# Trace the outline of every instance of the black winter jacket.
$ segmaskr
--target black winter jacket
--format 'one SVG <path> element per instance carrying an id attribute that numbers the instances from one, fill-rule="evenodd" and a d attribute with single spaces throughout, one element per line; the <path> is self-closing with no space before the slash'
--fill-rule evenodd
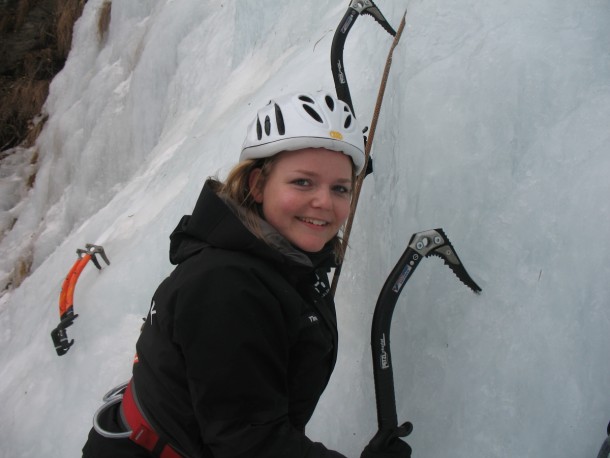
<path id="1" fill-rule="evenodd" d="M 133 383 L 145 415 L 160 434 L 191 457 L 339 458 L 344 456 L 306 438 L 304 430 L 333 370 L 337 352 L 337 330 L 334 304 L 328 293 L 328 271 L 333 259 L 328 250 L 311 255 L 296 249 L 264 222 L 273 242 L 266 243 L 253 235 L 242 223 L 236 210 L 215 194 L 209 180 L 205 185 L 191 216 L 184 216 L 171 236 L 170 259 L 177 267 L 155 292 L 137 347 L 138 362 L 134 364 Z"/>

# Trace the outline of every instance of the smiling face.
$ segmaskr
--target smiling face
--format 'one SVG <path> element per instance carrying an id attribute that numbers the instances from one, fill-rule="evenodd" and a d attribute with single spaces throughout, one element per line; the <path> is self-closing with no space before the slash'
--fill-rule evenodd
<path id="1" fill-rule="evenodd" d="M 278 154 L 266 179 L 262 182 L 261 169 L 254 169 L 250 176 L 250 187 L 254 200 L 260 204 L 266 221 L 295 246 L 307 252 L 316 252 L 321 250 L 337 233 L 349 215 L 352 186 L 352 163 L 350 158 L 343 153 L 319 148 L 310 148 L 296 151 L 287 151 Z"/>

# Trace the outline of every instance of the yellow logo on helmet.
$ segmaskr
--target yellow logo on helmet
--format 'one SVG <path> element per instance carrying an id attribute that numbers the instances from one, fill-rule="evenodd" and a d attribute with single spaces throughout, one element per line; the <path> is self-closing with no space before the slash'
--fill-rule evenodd
<path id="1" fill-rule="evenodd" d="M 343 140 L 343 136 L 340 132 L 332 130 L 331 130 L 329 134 L 331 138 L 337 139 L 339 140 Z"/>

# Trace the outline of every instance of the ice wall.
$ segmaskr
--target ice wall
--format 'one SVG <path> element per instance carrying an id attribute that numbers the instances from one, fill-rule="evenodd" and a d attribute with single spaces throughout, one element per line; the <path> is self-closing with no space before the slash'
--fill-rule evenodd
<path id="1" fill-rule="evenodd" d="M 610 107 L 610 3 L 603 1 L 511 1 L 500 4 L 474 0 L 376 2 L 395 26 L 408 6 L 407 25 L 395 57 L 374 146 L 375 173 L 367 178 L 337 297 L 341 344 L 338 367 L 309 427 L 311 437 L 354 458 L 377 429 L 368 339 L 373 309 L 380 287 L 414 231 L 443 226 L 471 275 L 484 289 L 480 296 L 472 295 L 436 257 L 423 262 L 407 285 L 393 319 L 392 340 L 399 419 L 414 421 L 415 430 L 409 441 L 417 457 L 595 456 L 610 418 L 610 370 L 606 361 L 610 340 L 610 250 L 605 242 L 610 219 L 609 141 Z M 246 126 L 256 109 L 273 95 L 299 89 L 332 89 L 329 56 L 333 32 L 348 4 L 344 0 L 325 5 L 292 1 L 114 1 L 109 33 L 102 41 L 95 25 L 102 0 L 89 0 L 76 26 L 74 46 L 64 70 L 54 80 L 47 106 L 49 121 L 38 143 L 40 158 L 35 188 L 13 210 L 19 221 L 0 241 L 3 272 L 24 252 L 32 253 L 34 272 L 19 288 L 0 297 L 0 444 L 0 457 L 78 456 L 102 394 L 129 376 L 135 340 L 155 286 L 172 269 L 167 260 L 168 234 L 182 214 L 189 213 L 206 176 L 224 173 L 236 159 Z M 390 37 L 368 16 L 357 20 L 346 45 L 346 68 L 357 114 L 364 123 L 370 118 Z M 91 266 L 81 276 L 74 299 L 79 317 L 67 333 L 77 341 L 67 355 L 57 358 L 48 333 L 57 325 L 57 299 L 63 278 L 75 258 L 75 249 L 89 242 L 103 244 L 113 264 L 99 273 Z"/>

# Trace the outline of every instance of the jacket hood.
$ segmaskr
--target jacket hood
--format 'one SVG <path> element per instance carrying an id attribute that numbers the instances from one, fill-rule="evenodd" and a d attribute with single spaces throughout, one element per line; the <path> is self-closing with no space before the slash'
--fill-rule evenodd
<path id="1" fill-rule="evenodd" d="M 307 253 L 293 246 L 271 226 L 264 220 L 259 221 L 265 240 L 258 238 L 245 226 L 240 215 L 243 211 L 240 207 L 232 202 L 223 200 L 214 192 L 212 180 L 207 180 L 200 194 L 192 214 L 183 216 L 176 228 L 170 236 L 170 260 L 171 264 L 177 264 L 194 255 L 207 246 L 231 250 L 242 251 L 267 259 L 275 263 L 304 267 L 309 269 L 321 267 L 331 268 L 336 266 L 330 242 L 319 253 Z"/>

